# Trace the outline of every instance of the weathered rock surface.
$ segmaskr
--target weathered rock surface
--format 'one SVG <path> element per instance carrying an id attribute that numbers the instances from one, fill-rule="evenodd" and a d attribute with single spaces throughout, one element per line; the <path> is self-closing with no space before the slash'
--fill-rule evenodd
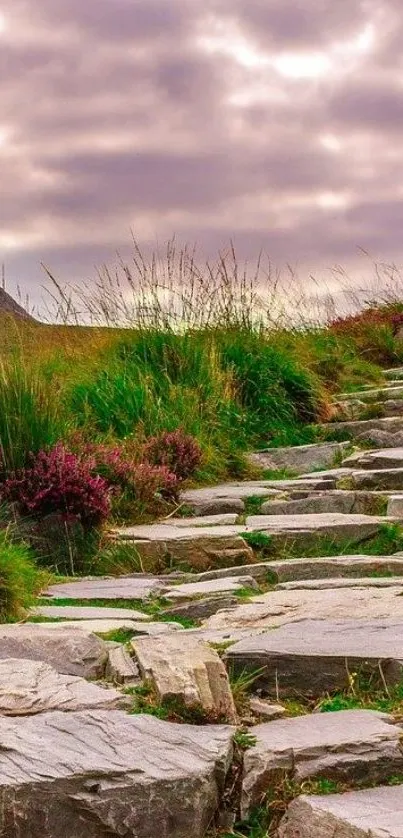
<path id="1" fill-rule="evenodd" d="M 387 506 L 387 516 L 399 518 L 403 520 L 403 495 L 394 495 L 389 498 Z"/>
<path id="2" fill-rule="evenodd" d="M 61 674 L 47 664 L 40 661 L 10 658 L 5 660 L 0 660 L 0 716 L 23 716 L 56 710 L 67 712 L 91 709 L 112 709 L 127 705 L 127 699 L 115 690 L 102 688 L 79 677 Z"/>
<path id="3" fill-rule="evenodd" d="M 383 620 L 349 620 L 339 621 L 306 619 L 280 628 L 244 639 L 229 647 L 225 657 L 227 664 L 238 670 L 254 671 L 262 669 L 254 685 L 264 687 L 270 695 L 291 696 L 297 694 L 315 697 L 330 691 L 348 688 L 350 673 L 358 671 L 377 676 L 381 665 L 385 683 L 396 683 L 401 679 L 403 671 L 403 620 L 388 619 Z"/>
<path id="4" fill-rule="evenodd" d="M 340 513 L 314 513 L 303 515 L 256 515 L 246 518 L 246 525 L 247 531 L 258 531 L 270 534 L 281 534 L 301 537 L 305 534 L 328 536 L 332 538 L 346 538 L 356 543 L 367 539 L 377 534 L 380 526 L 386 519 L 380 516 L 352 515 L 344 515 Z"/>
<path id="5" fill-rule="evenodd" d="M 339 589 L 311 590 L 278 590 L 254 597 L 239 606 L 228 611 L 220 611 L 205 621 L 204 627 L 211 629 L 253 628 L 263 630 L 307 619 L 332 620 L 349 620 L 353 614 L 356 620 L 379 620 L 388 619 L 391 615 L 398 620 L 403 620 L 403 599 L 401 586 L 396 587 L 375 587 L 371 588 L 357 587 Z"/>
<path id="6" fill-rule="evenodd" d="M 291 803 L 283 819 L 278 832 L 278 838 L 403 838 L 403 786 L 382 787 L 348 792 L 343 794 L 319 796 L 300 796 Z"/>
<path id="7" fill-rule="evenodd" d="M 369 444 L 378 449 L 397 447 L 403 447 L 403 431 L 395 433 L 393 433 L 383 430 L 375 430 L 362 432 L 356 437 L 357 442 Z"/>
<path id="8" fill-rule="evenodd" d="M 343 461 L 343 465 L 373 470 L 382 469 L 394 469 L 403 467 L 403 447 L 397 448 L 393 447 L 374 451 L 358 452 L 351 455 Z"/>
<path id="9" fill-rule="evenodd" d="M 43 624 L 4 625 L 0 626 L 0 661 L 9 658 L 22 658 L 30 660 L 43 661 L 47 663 L 60 673 L 81 676 L 87 678 L 102 677 L 107 659 L 107 648 L 104 642 L 100 638 L 88 631 L 84 625 L 75 623 L 71 626 L 57 623 Z"/>
<path id="10" fill-rule="evenodd" d="M 182 602 L 180 604 L 172 605 L 159 612 L 165 616 L 169 616 L 174 620 L 178 617 L 184 617 L 196 620 L 203 620 L 223 609 L 234 607 L 239 604 L 239 597 L 223 593 L 209 596 L 204 596 L 199 599 L 195 599 Z"/>
<path id="11" fill-rule="evenodd" d="M 247 573 L 255 578 L 259 582 L 269 581 L 273 583 L 305 579 L 316 579 L 331 576 L 331 578 L 349 576 L 353 577 L 368 576 L 374 574 L 399 576 L 403 575 L 403 559 L 397 555 L 385 556 L 351 555 L 338 556 L 276 560 L 256 563 L 248 566 Z M 198 582 L 207 579 L 215 579 L 239 575 L 244 568 L 239 566 L 232 568 L 222 568 L 195 575 Z"/>
<path id="12" fill-rule="evenodd" d="M 149 621 L 151 616 L 139 611 L 131 609 L 99 607 L 71 606 L 38 606 L 30 610 L 30 615 L 35 616 L 39 616 L 52 619 L 58 619 L 78 621 L 89 621 L 103 619 L 130 621 L 135 621 L 137 622 L 142 620 Z"/>
<path id="13" fill-rule="evenodd" d="M 322 443 L 272 449 L 268 448 L 257 452 L 250 455 L 250 461 L 254 464 L 266 469 L 288 469 L 297 473 L 314 470 L 320 468 L 324 468 L 332 465 L 337 457 L 341 454 L 346 446 L 346 443 L 334 442 L 326 442 Z"/>
<path id="14" fill-rule="evenodd" d="M 210 527 L 226 525 L 230 526 L 236 524 L 238 517 L 238 513 L 223 513 L 221 514 L 204 515 L 191 517 L 175 518 L 163 519 L 160 523 L 167 526 L 180 528 L 199 527 Z"/>
<path id="15" fill-rule="evenodd" d="M 202 709 L 209 718 L 224 720 L 235 724 L 237 716 L 225 667 L 217 653 L 204 642 L 188 633 L 182 632 L 181 634 L 160 639 L 137 638 L 132 640 L 131 644 L 136 656 L 143 677 L 152 682 L 162 703 L 173 699 L 186 707 Z"/>
<path id="16" fill-rule="evenodd" d="M 393 367 L 395 368 L 390 368 L 383 371 L 383 375 L 388 379 L 396 380 L 403 379 L 403 367 Z"/>
<path id="17" fill-rule="evenodd" d="M 258 591 L 258 585 L 252 575 L 233 576 L 177 585 L 169 589 L 163 597 L 174 602 L 200 596 L 235 592 L 240 591 L 246 588 L 254 588 Z"/>
<path id="18" fill-rule="evenodd" d="M 265 699 L 258 697 L 252 697 L 249 702 L 249 706 L 252 713 L 257 716 L 264 717 L 266 721 L 272 721 L 280 718 L 286 715 L 286 709 L 282 705 L 273 703 Z"/>
<path id="19" fill-rule="evenodd" d="M 333 424 L 320 426 L 321 429 L 328 432 L 334 428 L 339 432 L 341 431 L 346 433 L 346 436 L 354 438 L 365 432 L 376 430 L 383 430 L 392 433 L 403 432 L 403 417 L 386 417 L 382 418 L 373 418 L 365 420 L 358 420 L 342 422 L 338 422 Z"/>
<path id="20" fill-rule="evenodd" d="M 276 781 L 279 770 L 287 772 L 296 782 L 323 777 L 344 782 L 356 782 L 364 780 L 369 783 L 379 783 L 400 772 L 403 767 L 402 728 L 394 723 L 391 716 L 367 710 L 346 710 L 279 720 L 257 726 L 252 729 L 257 742 L 244 753 L 241 809 L 242 815 L 245 819 L 252 807 L 259 804 L 263 796 Z"/>
<path id="21" fill-rule="evenodd" d="M 128 715 L 118 711 L 90 711 L 68 714 L 55 712 L 21 720 L 0 719 L 0 784 L 2 788 L 2 804 L 0 818 L 0 835 L 9 838 L 93 838 L 127 836 L 154 838 L 157 833 L 165 838 L 202 838 L 217 807 L 231 756 L 232 729 L 224 726 L 199 727 L 166 723 L 150 716 Z"/>
<path id="22" fill-rule="evenodd" d="M 382 503 L 385 497 L 378 493 L 346 491 L 347 490 L 332 490 L 321 493 L 315 493 L 299 499 L 266 501 L 262 506 L 261 511 L 262 515 L 328 513 L 357 514 L 379 514 Z"/>
<path id="23" fill-rule="evenodd" d="M 368 402 L 372 402 L 380 399 L 397 398 L 403 397 L 403 385 L 399 383 L 395 385 L 390 385 L 383 387 L 362 389 L 362 390 L 350 393 L 343 393 L 339 394 L 338 399 L 345 400 L 351 400 L 359 399 Z"/>
<path id="24" fill-rule="evenodd" d="M 403 468 L 389 469 L 382 469 L 354 471 L 351 476 L 351 480 L 352 486 L 358 489 L 384 489 L 388 490 L 403 489 Z"/>
<path id="25" fill-rule="evenodd" d="M 50 586 L 46 592 L 47 596 L 58 599 L 66 599 L 93 600 L 97 599 L 110 600 L 144 600 L 153 595 L 157 596 L 162 593 L 164 586 L 159 580 L 152 577 L 144 577 L 139 575 L 138 577 L 123 577 L 111 579 L 100 579 L 84 580 L 54 585 Z"/>
<path id="26" fill-rule="evenodd" d="M 140 674 L 138 666 L 127 650 L 122 644 L 113 648 L 109 649 L 109 653 L 106 668 L 106 676 L 115 683 L 129 686 L 140 682 Z"/>
<path id="27" fill-rule="evenodd" d="M 229 483 L 197 489 L 187 490 L 181 494 L 181 501 L 200 515 L 220 514 L 224 512 L 244 512 L 245 505 L 244 501 L 251 497 L 260 497 L 265 498 L 281 494 L 281 489 L 272 481 L 260 480 L 262 481 L 249 481 Z"/>
<path id="28" fill-rule="evenodd" d="M 370 577 L 360 576 L 353 578 L 333 578 L 329 577 L 316 579 L 315 578 L 281 583 L 276 586 L 276 590 L 319 590 L 332 589 L 355 588 L 399 588 L 403 587 L 403 577 Z"/>

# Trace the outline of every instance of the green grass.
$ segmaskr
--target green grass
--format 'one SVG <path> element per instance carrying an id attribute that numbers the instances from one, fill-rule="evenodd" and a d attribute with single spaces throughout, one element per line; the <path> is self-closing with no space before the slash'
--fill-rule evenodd
<path id="1" fill-rule="evenodd" d="M 180 624 L 184 628 L 193 628 L 198 626 L 198 622 L 189 617 L 169 614 L 169 601 L 162 598 L 149 599 L 145 601 L 132 599 L 130 600 L 121 599 L 117 600 L 99 599 L 96 598 L 87 600 L 55 598 L 50 599 L 46 598 L 42 598 L 35 603 L 38 605 L 52 605 L 61 607 L 65 606 L 119 608 L 138 611 L 149 616 L 152 620 L 160 622 L 175 622 Z M 162 614 L 162 609 L 167 612 Z"/>
<path id="2" fill-rule="evenodd" d="M 0 622 L 21 619 L 26 615 L 26 610 L 34 604 L 35 597 L 45 581 L 45 574 L 38 572 L 32 554 L 27 546 L 21 543 L 14 542 L 10 531 L 0 529 Z"/>

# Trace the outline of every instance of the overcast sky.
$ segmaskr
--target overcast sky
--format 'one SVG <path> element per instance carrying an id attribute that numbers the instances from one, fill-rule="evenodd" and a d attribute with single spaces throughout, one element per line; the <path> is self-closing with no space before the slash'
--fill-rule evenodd
<path id="1" fill-rule="evenodd" d="M 312 270 L 318 276 L 337 262 L 365 274 L 366 264 L 357 254 L 361 247 L 377 258 L 403 263 L 403 4 L 399 0 L 87 0 L 2 0 L 0 7 L 0 261 L 5 261 L 10 291 L 17 281 L 33 295 L 42 280 L 40 261 L 46 262 L 63 281 L 95 275 L 94 264 L 113 261 L 115 252 L 129 243 L 131 229 L 144 247 L 163 243 L 175 232 L 181 241 L 198 242 L 200 253 L 210 258 L 233 237 L 240 256 L 250 258 L 263 246 L 277 265 L 288 262 L 298 266 L 302 277 Z"/>

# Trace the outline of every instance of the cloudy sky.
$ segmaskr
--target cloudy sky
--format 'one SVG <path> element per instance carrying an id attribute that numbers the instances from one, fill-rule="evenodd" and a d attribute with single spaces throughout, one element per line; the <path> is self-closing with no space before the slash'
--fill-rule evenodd
<path id="1" fill-rule="evenodd" d="M 316 275 L 339 263 L 356 274 L 366 268 L 357 248 L 370 251 L 374 258 L 403 263 L 403 5 L 399 0 L 112 0 L 0 0 L 0 260 L 5 263 L 10 291 L 18 283 L 32 294 L 42 281 L 41 260 L 48 264 L 62 281 L 92 276 L 96 264 L 113 261 L 116 250 L 126 251 L 131 229 L 145 248 L 164 243 L 174 232 L 181 241 L 197 242 L 201 253 L 210 258 L 233 237 L 240 256 L 250 258 L 263 248 L 278 266 L 287 262 L 297 266 L 302 278 L 312 270 Z"/>

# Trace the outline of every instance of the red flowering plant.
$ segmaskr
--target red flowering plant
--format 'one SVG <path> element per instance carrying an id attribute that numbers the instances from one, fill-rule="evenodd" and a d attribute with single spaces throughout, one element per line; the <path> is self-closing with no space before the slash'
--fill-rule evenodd
<path id="1" fill-rule="evenodd" d="M 190 435 L 185 433 L 181 428 L 171 432 L 167 431 L 151 438 L 146 444 L 144 448 L 144 457 L 150 463 L 156 466 L 164 466 L 180 480 L 184 480 L 193 475 L 201 463 L 202 457 L 202 451 L 196 439 Z"/>

